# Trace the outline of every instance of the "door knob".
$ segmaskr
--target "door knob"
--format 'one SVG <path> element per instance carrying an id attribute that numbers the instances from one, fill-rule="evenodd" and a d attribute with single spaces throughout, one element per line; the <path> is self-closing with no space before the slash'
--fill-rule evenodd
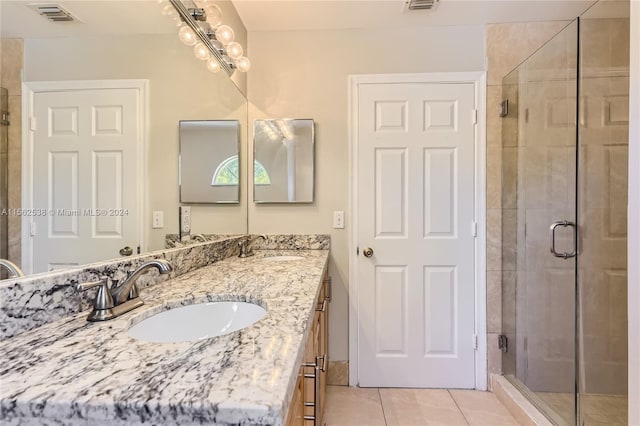
<path id="1" fill-rule="evenodd" d="M 363 255 L 368 258 L 372 257 L 374 253 L 373 249 L 369 247 L 368 247 L 363 250 Z"/>
<path id="2" fill-rule="evenodd" d="M 125 246 L 119 250 L 119 254 L 122 256 L 131 256 L 133 253 L 133 249 L 129 246 Z"/>

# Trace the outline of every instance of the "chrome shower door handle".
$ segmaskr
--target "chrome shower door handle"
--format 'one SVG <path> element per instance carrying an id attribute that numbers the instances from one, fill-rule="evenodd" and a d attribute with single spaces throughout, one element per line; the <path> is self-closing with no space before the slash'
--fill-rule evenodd
<path id="1" fill-rule="evenodd" d="M 564 220 L 562 221 L 554 222 L 550 227 L 550 250 L 552 254 L 556 257 L 564 258 L 565 259 L 574 257 L 577 255 L 576 244 L 576 237 L 575 233 L 576 231 L 576 227 L 575 223 Z M 558 226 L 566 227 L 570 227 L 573 229 L 574 237 L 574 246 L 573 251 L 569 253 L 565 252 L 561 253 L 557 252 L 556 248 L 555 239 L 555 231 Z"/>

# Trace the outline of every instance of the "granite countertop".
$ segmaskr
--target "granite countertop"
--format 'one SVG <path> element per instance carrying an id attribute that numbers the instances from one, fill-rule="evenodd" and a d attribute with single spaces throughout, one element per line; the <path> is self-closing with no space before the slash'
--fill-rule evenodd
<path id="1" fill-rule="evenodd" d="M 278 251 L 264 250 L 249 258 L 229 258 L 172 279 L 140 292 L 145 305 L 114 320 L 96 323 L 87 322 L 85 312 L 43 326 L 0 342 L 0 396 L 3 422 L 14 425 L 43 424 L 86 425 L 122 425 L 143 424 L 166 425 L 217 424 L 282 424 L 290 403 L 314 308 L 314 300 L 319 290 L 328 257 L 327 250 Z M 254 302 L 268 309 L 265 317 L 247 328 L 226 335 L 194 342 L 172 343 L 150 343 L 130 338 L 126 332 L 130 326 L 158 312 L 173 307 L 218 300 L 233 300 Z M 264 261 L 265 256 L 288 255 L 304 256 L 302 260 L 279 262 Z"/>

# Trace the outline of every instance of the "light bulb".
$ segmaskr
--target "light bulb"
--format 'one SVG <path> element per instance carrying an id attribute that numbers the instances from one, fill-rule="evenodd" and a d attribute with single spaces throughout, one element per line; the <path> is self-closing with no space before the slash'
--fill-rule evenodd
<path id="1" fill-rule="evenodd" d="M 207 60 L 206 66 L 209 71 L 213 73 L 215 73 L 219 72 L 221 68 L 219 63 L 218 62 L 215 58 L 211 58 Z"/>
<path id="2" fill-rule="evenodd" d="M 195 45 L 194 49 L 194 53 L 197 59 L 203 60 L 207 60 L 210 58 L 210 54 L 208 48 L 202 43 L 200 42 Z"/>
<path id="3" fill-rule="evenodd" d="M 167 16 L 171 16 L 175 11 L 175 8 L 170 4 L 165 4 L 163 7 L 162 14 Z"/>
<path id="4" fill-rule="evenodd" d="M 185 45 L 190 46 L 192 46 L 196 44 L 197 40 L 197 38 L 194 32 L 191 28 L 186 25 L 185 25 L 180 28 L 180 29 L 178 33 L 180 41 L 182 41 Z"/>
<path id="5" fill-rule="evenodd" d="M 238 70 L 242 72 L 247 72 L 250 68 L 251 64 L 249 59 L 244 56 L 242 56 L 235 61 L 235 65 Z"/>
<path id="6" fill-rule="evenodd" d="M 227 25 L 221 25 L 216 29 L 215 34 L 216 39 L 224 45 L 231 43 L 234 39 L 234 32 L 232 28 Z"/>
<path id="7" fill-rule="evenodd" d="M 210 24 L 212 28 L 218 28 L 222 23 L 222 12 L 220 8 L 215 4 L 209 3 L 204 6 L 206 17 L 206 21 Z"/>
<path id="8" fill-rule="evenodd" d="M 226 51 L 229 57 L 233 58 L 231 59 L 236 59 L 240 58 L 243 54 L 243 49 L 241 45 L 236 42 L 232 42 L 227 45 Z"/>

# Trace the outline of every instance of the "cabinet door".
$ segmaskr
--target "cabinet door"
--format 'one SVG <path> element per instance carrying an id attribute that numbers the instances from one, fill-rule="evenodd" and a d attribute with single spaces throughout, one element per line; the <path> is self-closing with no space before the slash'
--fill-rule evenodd
<path id="1" fill-rule="evenodd" d="M 301 368 L 297 379 L 295 388 L 286 423 L 287 426 L 304 426 L 304 403 L 303 399 L 304 393 L 304 386 L 303 369 Z"/>
<path id="2" fill-rule="evenodd" d="M 305 349 L 305 355 L 304 362 L 307 364 L 312 365 L 316 363 L 316 357 L 318 350 L 318 332 L 317 327 L 319 315 L 319 311 L 316 311 L 313 318 L 312 325 Z M 307 377 L 304 382 L 304 397 L 305 403 L 315 403 L 316 400 L 314 379 L 312 377 L 315 372 L 313 367 L 304 367 Z M 313 405 L 304 406 L 305 414 L 308 418 L 315 416 L 315 409 Z M 309 420 L 308 425 L 313 424 Z"/>
<path id="3" fill-rule="evenodd" d="M 323 416 L 324 416 L 327 370 L 329 361 L 328 356 L 328 333 L 329 297 L 329 291 L 328 287 L 330 282 L 329 276 L 325 276 L 319 299 L 320 304 L 320 308 L 325 308 L 320 312 L 318 326 L 318 356 L 322 357 L 321 360 L 325 368 L 319 372 L 320 387 L 318 399 L 320 418 L 318 424 L 323 425 Z"/>
<path id="4" fill-rule="evenodd" d="M 306 426 L 323 424 L 323 419 L 325 399 L 326 379 L 326 367 L 328 363 L 328 295 L 326 275 L 316 303 L 316 308 L 305 348 L 304 363 L 308 365 L 318 365 L 318 368 L 308 367 L 302 367 L 307 376 L 304 380 L 303 389 L 303 406 L 304 416 L 311 420 L 316 415 L 315 405 L 318 406 L 316 423 L 310 420 L 306 421 Z M 319 383 L 316 389 L 316 379 Z"/>

